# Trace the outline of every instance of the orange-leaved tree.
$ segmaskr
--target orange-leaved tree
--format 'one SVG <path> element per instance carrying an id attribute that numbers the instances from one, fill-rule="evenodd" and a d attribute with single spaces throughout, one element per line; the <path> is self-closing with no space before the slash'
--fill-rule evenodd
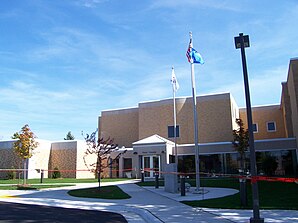
<path id="1" fill-rule="evenodd" d="M 20 131 L 13 134 L 12 139 L 17 139 L 17 141 L 13 143 L 13 147 L 14 151 L 17 155 L 17 156 L 21 158 L 23 162 L 23 184 L 26 184 L 27 172 L 27 159 L 32 158 L 34 149 L 38 146 L 38 142 L 35 141 L 36 137 L 34 133 L 30 129 L 28 124 L 25 124 Z"/>

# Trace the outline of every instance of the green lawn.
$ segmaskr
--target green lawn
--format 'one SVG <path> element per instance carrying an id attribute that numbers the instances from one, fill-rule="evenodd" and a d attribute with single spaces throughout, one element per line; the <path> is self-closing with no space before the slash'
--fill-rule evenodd
<path id="1" fill-rule="evenodd" d="M 144 182 L 140 182 L 136 183 L 137 185 L 142 186 L 155 186 L 155 181 L 146 181 Z M 159 180 L 159 186 L 164 186 L 164 181 L 163 180 Z"/>
<path id="2" fill-rule="evenodd" d="M 97 179 L 84 179 L 66 178 L 60 178 L 56 179 L 48 178 L 44 178 L 43 181 L 43 183 L 51 183 L 49 184 L 58 183 L 87 183 L 98 182 Z M 17 179 L 12 179 L 14 180 L 8 179 L 10 180 L 4 179 L 0 179 L 0 185 L 3 184 L 21 184 L 23 181 L 21 178 L 20 181 Z M 101 179 L 101 182 L 110 182 L 128 180 L 125 178 L 104 178 L 106 179 Z M 28 179 L 27 182 L 27 184 L 40 184 L 40 179 Z"/>
<path id="3" fill-rule="evenodd" d="M 259 194 L 260 208 L 265 209 L 281 209 L 298 210 L 298 184 L 293 183 L 273 182 L 261 181 L 258 182 Z M 240 194 L 238 193 L 234 195 L 228 196 L 221 198 L 211 199 L 199 201 L 184 201 L 185 204 L 195 207 L 221 208 L 240 209 L 252 209 L 252 195 L 251 186 L 250 182 L 247 182 L 247 189 L 248 207 L 241 207 L 240 202 Z M 234 178 L 201 178 L 201 187 L 212 187 L 227 188 L 231 188 L 239 190 L 239 183 L 238 179 Z M 150 182 L 136 183 L 140 186 L 154 186 L 156 182 L 152 181 Z M 195 180 L 191 179 L 186 179 L 186 182 L 190 183 L 193 187 L 197 186 Z M 161 180 L 158 185 L 162 185 L 165 183 Z"/>
<path id="4" fill-rule="evenodd" d="M 294 183 L 273 182 L 262 181 L 258 182 L 259 193 L 260 209 L 281 209 L 298 210 L 298 185 Z M 240 207 L 240 194 L 238 193 L 234 195 L 221 198 L 212 199 L 200 201 L 188 201 L 182 202 L 190 206 L 199 207 L 226 208 L 239 209 L 252 209 L 252 195 L 251 186 L 250 182 L 247 182 L 247 189 L 248 207 Z M 201 186 L 206 187 L 219 187 L 239 189 L 239 184 L 238 179 L 232 179 L 230 178 L 226 179 L 221 178 L 217 179 L 201 179 Z M 195 185 L 195 181 L 189 181 L 193 186 Z"/>
<path id="5" fill-rule="evenodd" d="M 68 191 L 68 194 L 72 196 L 79 197 L 93 198 L 108 199 L 126 199 L 131 198 L 129 195 L 124 192 L 117 186 L 103 186 L 99 188 L 97 187 L 90 188 L 78 189 Z"/>
<path id="6" fill-rule="evenodd" d="M 18 179 L 9 180 L 5 180 L 1 179 L 0 182 L 0 190 L 35 190 L 49 188 L 61 187 L 68 186 L 72 186 L 76 184 L 77 183 L 94 183 L 98 182 L 97 179 L 81 179 L 67 178 L 51 179 L 45 178 L 47 179 L 43 179 L 43 184 L 40 184 L 40 179 L 28 179 L 27 181 L 27 185 L 22 187 L 23 181 L 22 179 L 18 180 Z M 110 182 L 128 180 L 124 178 L 119 178 L 121 179 L 101 179 L 101 182 Z"/>
<path id="7" fill-rule="evenodd" d="M 53 184 L 46 184 L 44 185 L 14 185 L 0 186 L 0 190 L 36 190 L 49 188 L 53 188 L 69 186 L 74 186 L 74 184 L 65 184 L 61 185 L 57 184 L 51 185 Z"/>

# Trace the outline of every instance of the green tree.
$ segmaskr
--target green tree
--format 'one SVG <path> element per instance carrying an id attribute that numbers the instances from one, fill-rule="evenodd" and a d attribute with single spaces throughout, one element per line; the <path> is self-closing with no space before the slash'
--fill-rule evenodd
<path id="1" fill-rule="evenodd" d="M 17 156 L 21 158 L 23 162 L 23 184 L 26 184 L 27 172 L 27 159 L 32 158 L 34 149 L 38 146 L 38 142 L 35 141 L 36 137 L 29 127 L 28 123 L 27 125 L 24 125 L 20 131 L 13 134 L 12 139 L 17 139 L 17 141 L 13 143 L 13 147 L 14 151 L 17 155 Z"/>
<path id="2" fill-rule="evenodd" d="M 236 119 L 236 124 L 237 122 L 238 128 L 234 130 L 233 131 L 233 141 L 232 143 L 236 151 L 239 153 L 240 157 L 240 169 L 244 171 L 246 167 L 245 166 L 245 154 L 248 150 L 249 144 L 249 133 L 247 129 L 244 129 L 244 125 L 243 121 L 239 118 L 240 119 Z"/>
<path id="3" fill-rule="evenodd" d="M 233 143 L 232 141 L 233 146 L 240 156 L 240 174 L 244 176 L 245 168 L 245 153 L 248 149 L 249 145 L 249 133 L 247 129 L 244 129 L 244 125 L 243 121 L 239 118 L 240 119 L 236 119 L 236 124 L 237 122 L 238 128 L 234 130 L 233 131 Z M 246 180 L 244 178 L 240 179 L 240 197 L 242 207 L 247 205 Z"/>
<path id="4" fill-rule="evenodd" d="M 66 136 L 67 137 L 63 139 L 65 140 L 74 140 L 75 138 L 71 133 L 71 131 L 69 131 Z"/>
<path id="5" fill-rule="evenodd" d="M 119 150 L 118 145 L 114 143 L 114 139 L 109 138 L 105 140 L 102 138 L 97 139 L 97 132 L 98 130 L 94 131 L 91 135 L 87 134 L 84 136 L 88 149 L 87 149 L 83 158 L 86 166 L 90 171 L 96 173 L 98 180 L 98 186 L 100 189 L 100 184 L 101 174 L 105 168 L 110 167 L 111 167 L 113 162 L 121 156 L 121 154 L 125 153 L 126 151 L 119 152 L 117 156 L 116 157 L 112 159 L 110 155 L 113 152 L 115 152 Z M 90 155 L 96 155 L 97 158 L 95 163 L 88 163 L 88 158 L 86 158 Z"/>

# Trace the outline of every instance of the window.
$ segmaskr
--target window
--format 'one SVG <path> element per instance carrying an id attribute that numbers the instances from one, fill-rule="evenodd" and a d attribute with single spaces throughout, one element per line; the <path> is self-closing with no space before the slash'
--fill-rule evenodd
<path id="1" fill-rule="evenodd" d="M 123 173 L 126 175 L 123 175 L 127 178 L 132 178 L 132 158 L 124 158 L 123 161 L 124 163 L 123 168 L 124 166 Z"/>
<path id="2" fill-rule="evenodd" d="M 174 126 L 168 126 L 168 138 L 174 138 Z M 180 136 L 179 132 L 180 133 L 179 129 L 179 125 L 177 125 L 176 128 L 176 137 L 179 137 Z"/>
<path id="3" fill-rule="evenodd" d="M 275 132 L 276 130 L 276 123 L 274 122 L 267 122 L 267 131 L 270 132 Z"/>
<path id="4" fill-rule="evenodd" d="M 253 132 L 256 133 L 258 133 L 258 124 L 256 122 L 254 125 L 253 123 L 252 129 L 253 127 Z"/>
<path id="5" fill-rule="evenodd" d="M 123 159 L 124 165 L 124 171 L 131 171 L 132 167 L 132 158 L 125 158 Z"/>

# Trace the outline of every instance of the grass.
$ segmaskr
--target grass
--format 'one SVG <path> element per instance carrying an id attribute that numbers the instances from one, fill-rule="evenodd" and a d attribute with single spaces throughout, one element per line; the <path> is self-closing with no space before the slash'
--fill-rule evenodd
<path id="1" fill-rule="evenodd" d="M 68 186 L 72 186 L 76 184 L 77 183 L 94 183 L 98 182 L 97 179 L 85 179 L 65 178 L 52 179 L 50 178 L 46 178 L 44 179 L 43 180 L 43 184 L 40 184 L 40 179 L 28 179 L 26 185 L 22 185 L 23 181 L 22 179 L 18 180 L 19 179 L 8 179 L 10 180 L 2 179 L 0 181 L 0 190 L 37 190 L 41 189 L 52 188 Z M 114 179 L 105 178 L 107 179 L 101 179 L 101 182 L 111 182 L 127 180 L 124 178 Z"/>
<path id="2" fill-rule="evenodd" d="M 66 184 L 60 185 L 56 184 L 52 185 L 51 184 L 39 185 L 32 185 L 28 184 L 26 185 L 14 185 L 0 186 L 0 190 L 37 190 L 42 189 L 53 188 L 69 186 L 73 186 L 75 184 Z"/>
<path id="3" fill-rule="evenodd" d="M 43 181 L 43 183 L 51 183 L 49 184 L 58 183 L 91 183 L 98 182 L 97 179 L 84 179 L 66 178 L 60 178 L 56 179 L 48 178 L 44 178 Z M 3 184 L 19 184 L 19 180 L 21 184 L 23 181 L 22 179 L 18 180 L 19 179 L 0 179 L 0 185 Z M 126 178 L 105 178 L 100 180 L 102 181 L 100 182 L 111 182 L 127 180 Z M 40 184 L 40 179 L 28 179 L 27 182 L 27 184 Z"/>
<path id="4" fill-rule="evenodd" d="M 99 188 L 98 187 L 88 188 L 72 190 L 68 191 L 68 194 L 72 196 L 79 197 L 91 198 L 110 199 L 126 199 L 131 198 L 129 195 L 124 192 L 117 186 L 103 186 Z"/>
<path id="5" fill-rule="evenodd" d="M 137 185 L 142 186 L 155 186 L 155 181 L 143 181 L 145 182 L 140 182 L 136 183 Z M 164 186 L 164 181 L 163 180 L 159 180 L 159 186 Z"/>
<path id="6" fill-rule="evenodd" d="M 261 181 L 258 182 L 259 194 L 259 201 L 261 209 L 279 209 L 298 210 L 298 185 L 294 183 L 273 182 Z M 221 198 L 211 199 L 199 201 L 184 201 L 185 204 L 195 207 L 221 208 L 238 209 L 252 209 L 252 193 L 251 186 L 250 182 L 247 182 L 247 194 L 248 204 L 245 208 L 240 205 L 240 194 L 238 193 L 234 195 L 228 196 Z M 201 178 L 200 183 L 201 187 L 212 187 L 227 188 L 231 188 L 239 190 L 239 183 L 238 179 L 232 178 Z M 149 182 L 136 183 L 140 186 L 154 186 L 156 182 L 152 181 L 147 181 Z M 191 179 L 186 179 L 186 182 L 190 183 L 192 187 L 196 186 L 195 180 Z M 161 180 L 158 185 L 162 185 L 165 183 Z"/>
<path id="7" fill-rule="evenodd" d="M 40 184 L 40 179 L 27 179 L 27 185 L 17 185 L 24 181 L 16 179 L 10 180 L 0 180 L 0 190 L 35 190 L 47 188 L 62 187 L 67 186 L 71 186 L 77 183 L 95 183 L 99 181 L 96 179 L 84 179 L 64 178 L 54 179 L 46 178 L 42 180 L 44 184 Z M 100 189 L 98 187 L 81 189 L 71 190 L 67 193 L 72 196 L 79 197 L 95 198 L 108 199 L 127 199 L 131 197 L 116 186 L 101 186 Z M 101 180 L 101 182 L 113 182 L 127 180 L 126 178 L 122 178 L 112 179 L 106 178 Z"/>
<path id="8" fill-rule="evenodd" d="M 298 185 L 294 183 L 273 182 L 261 181 L 258 182 L 259 194 L 259 201 L 261 209 L 279 209 L 298 210 Z M 198 201 L 184 201 L 185 204 L 195 207 L 223 208 L 240 209 L 252 209 L 252 193 L 251 186 L 250 182 L 247 182 L 247 193 L 248 203 L 247 207 L 241 207 L 240 202 L 240 193 L 233 195 L 220 198 Z M 206 187 L 219 187 L 239 189 L 239 183 L 237 179 L 201 179 L 201 186 Z M 188 182 L 193 185 L 193 182 Z"/>

